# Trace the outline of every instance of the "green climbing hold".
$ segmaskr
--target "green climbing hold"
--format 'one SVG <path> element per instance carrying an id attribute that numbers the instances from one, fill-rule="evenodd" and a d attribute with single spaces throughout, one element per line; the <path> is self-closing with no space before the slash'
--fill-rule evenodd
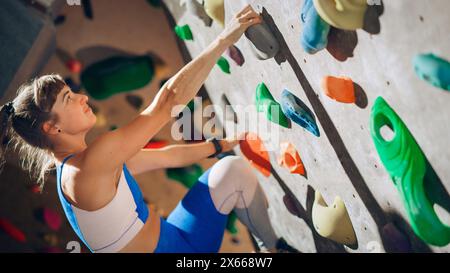
<path id="1" fill-rule="evenodd" d="M 81 82 L 88 94 L 95 99 L 100 100 L 105 99 L 115 94 L 135 90 L 141 88 L 150 83 L 154 76 L 154 64 L 152 58 L 145 56 L 130 57 L 126 56 L 115 56 L 93 64 L 86 68 L 81 75 Z"/>
<path id="2" fill-rule="evenodd" d="M 373 105 L 371 114 L 370 127 L 372 138 L 381 160 L 390 175 L 400 194 L 409 218 L 412 227 L 414 231 L 421 239 L 430 244 L 438 246 L 446 246 L 450 241 L 450 227 L 441 222 L 435 212 L 432 204 L 425 193 L 424 182 L 426 170 L 426 159 L 420 148 L 406 126 L 395 112 L 382 97 L 378 97 Z M 380 128 L 386 125 L 391 128 L 395 135 L 391 140 L 387 141 L 380 135 Z"/>
<path id="3" fill-rule="evenodd" d="M 202 175 L 203 171 L 200 165 L 196 164 L 187 167 L 179 168 L 172 168 L 166 169 L 166 173 L 169 178 L 174 180 L 182 184 L 188 188 L 189 189 L 197 182 L 198 178 Z"/>
<path id="4" fill-rule="evenodd" d="M 238 232 L 238 230 L 236 226 L 237 216 L 233 210 L 228 216 L 226 227 L 227 230 L 233 235 L 237 234 Z"/>
<path id="5" fill-rule="evenodd" d="M 147 0 L 148 3 L 152 6 L 156 7 L 160 7 L 162 6 L 161 1 L 162 0 Z"/>
<path id="6" fill-rule="evenodd" d="M 193 40 L 193 35 L 189 26 L 189 25 L 185 24 L 187 25 L 179 26 L 175 26 L 175 32 L 180 39 L 185 40 Z"/>
<path id="7" fill-rule="evenodd" d="M 423 80 L 431 84 L 436 87 L 449 91 L 450 91 L 450 62 L 447 61 L 431 53 L 427 54 L 420 54 L 415 57 L 413 61 L 414 68 L 417 75 Z"/>
<path id="8" fill-rule="evenodd" d="M 289 128 L 289 121 L 282 111 L 280 104 L 274 100 L 274 99 L 267 87 L 264 83 L 260 83 L 257 87 L 256 92 L 256 106 L 258 112 L 265 112 L 268 119 L 273 122 L 277 123 L 284 127 Z"/>
<path id="9" fill-rule="evenodd" d="M 195 109 L 195 103 L 193 98 L 186 106 L 190 111 L 192 115 Z"/>
<path id="10" fill-rule="evenodd" d="M 221 56 L 219 60 L 218 59 L 217 64 L 221 69 L 222 71 L 228 74 L 230 74 L 230 67 L 229 63 L 225 58 Z"/>

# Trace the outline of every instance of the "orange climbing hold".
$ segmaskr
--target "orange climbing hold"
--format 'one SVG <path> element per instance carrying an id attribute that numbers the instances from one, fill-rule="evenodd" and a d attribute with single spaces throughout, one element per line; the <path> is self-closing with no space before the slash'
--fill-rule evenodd
<path id="1" fill-rule="evenodd" d="M 264 176 L 269 177 L 271 173 L 271 167 L 269 155 L 267 150 L 264 145 L 262 140 L 258 136 L 257 134 L 248 132 L 245 136 L 245 139 L 240 141 L 240 148 L 245 157 L 250 161 L 251 165 L 261 172 Z"/>
<path id="2" fill-rule="evenodd" d="M 335 100 L 339 102 L 346 103 L 355 103 L 355 96 L 354 85 L 352 79 L 347 77 L 341 77 L 325 76 L 322 81 L 322 87 L 324 90 L 326 95 Z"/>
<path id="3" fill-rule="evenodd" d="M 280 145 L 281 150 L 281 154 L 279 158 L 278 159 L 278 164 L 289 169 L 291 173 L 297 173 L 295 174 L 305 175 L 305 171 L 304 166 L 299 154 L 292 143 L 286 142 L 282 142 Z"/>

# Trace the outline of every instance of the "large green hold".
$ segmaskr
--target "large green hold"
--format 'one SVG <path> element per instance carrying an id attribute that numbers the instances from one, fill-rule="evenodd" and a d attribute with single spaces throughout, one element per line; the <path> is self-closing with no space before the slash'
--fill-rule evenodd
<path id="1" fill-rule="evenodd" d="M 196 164 L 193 164 L 193 165 L 185 167 L 179 168 L 170 168 L 166 170 L 166 173 L 169 178 L 174 180 L 182 184 L 187 188 L 190 189 L 197 182 L 198 178 L 202 175 L 203 171 L 203 170 L 200 165 Z"/>
<path id="2" fill-rule="evenodd" d="M 125 56 L 117 56 L 115 57 L 111 57 L 91 65 L 84 70 L 81 75 L 81 81 L 83 86 L 90 96 L 98 100 L 105 99 L 117 93 L 132 91 L 141 88 L 150 83 L 154 76 L 154 63 L 151 57 L 147 56 L 135 56 L 131 57 Z"/>
<path id="3" fill-rule="evenodd" d="M 280 104 L 274 99 L 267 87 L 264 83 L 260 83 L 257 87 L 256 92 L 256 106 L 258 112 L 265 112 L 268 119 L 273 122 L 278 124 L 284 127 L 289 128 L 289 121 L 282 111 Z"/>
<path id="4" fill-rule="evenodd" d="M 378 97 L 373 105 L 371 114 L 370 127 L 372 138 L 381 160 L 390 175 L 400 194 L 409 218 L 410 223 L 415 233 L 423 240 L 431 245 L 444 246 L 450 242 L 450 227 L 441 222 L 433 209 L 433 205 L 428 198 L 425 192 L 424 183 L 425 174 L 427 170 L 425 157 L 420 148 L 406 126 L 392 108 L 387 103 L 383 98 Z M 380 135 L 380 128 L 386 125 L 391 128 L 395 134 L 392 140 L 387 141 Z"/>

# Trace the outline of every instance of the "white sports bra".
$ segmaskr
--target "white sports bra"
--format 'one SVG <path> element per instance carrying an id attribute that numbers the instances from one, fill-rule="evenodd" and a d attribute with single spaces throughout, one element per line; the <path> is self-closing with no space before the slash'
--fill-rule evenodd
<path id="1" fill-rule="evenodd" d="M 61 165 L 57 170 L 57 187 L 59 197 L 67 218 L 72 227 L 77 235 L 92 252 L 117 252 L 128 244 L 136 235 L 144 225 L 148 217 L 149 212 L 146 204 L 143 199 L 142 193 L 138 185 L 124 164 L 118 185 L 116 194 L 112 200 L 105 206 L 95 211 L 88 211 L 80 209 L 72 205 L 63 194 L 61 186 L 61 176 L 63 167 L 65 163 L 73 154 L 64 159 Z"/>

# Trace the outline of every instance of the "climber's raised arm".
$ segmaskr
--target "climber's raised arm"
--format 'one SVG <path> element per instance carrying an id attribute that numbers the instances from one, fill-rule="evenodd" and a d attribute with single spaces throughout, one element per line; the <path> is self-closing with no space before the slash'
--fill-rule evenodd
<path id="1" fill-rule="evenodd" d="M 116 168 L 128 160 L 141 150 L 148 141 L 170 120 L 173 107 L 180 105 L 186 105 L 197 93 L 217 61 L 226 49 L 239 40 L 239 39 L 248 27 L 261 22 L 260 16 L 248 5 L 235 15 L 222 32 L 203 52 L 184 67 L 175 75 L 164 84 L 153 101 L 144 111 L 128 124 L 118 129 L 103 135 L 96 139 L 86 150 L 84 157 L 85 166 L 96 166 L 96 171 L 109 171 Z M 102 165 L 97 163 L 102 161 Z"/>

